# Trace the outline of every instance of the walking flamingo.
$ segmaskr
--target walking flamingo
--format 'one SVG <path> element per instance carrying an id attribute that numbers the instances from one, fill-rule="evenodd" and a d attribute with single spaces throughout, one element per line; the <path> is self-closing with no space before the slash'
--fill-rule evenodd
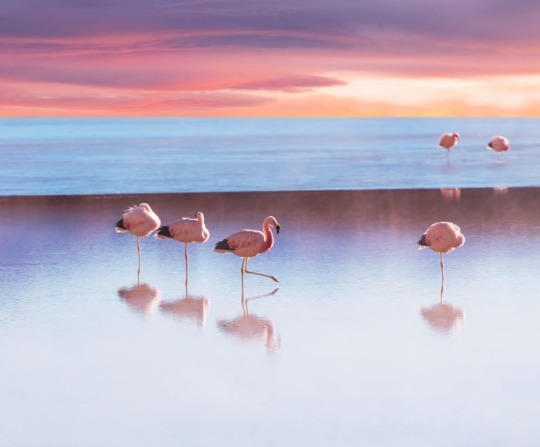
<path id="1" fill-rule="evenodd" d="M 461 247 L 465 242 L 465 238 L 458 226 L 450 222 L 438 222 L 431 225 L 422 236 L 418 243 L 420 249 L 427 247 L 440 254 L 441 278 L 441 301 L 444 288 L 444 268 L 442 255 L 445 253 L 450 253 L 456 248 Z"/>
<path id="2" fill-rule="evenodd" d="M 184 243 L 185 247 L 184 256 L 185 254 L 185 260 L 186 278 L 185 283 L 187 288 L 188 278 L 188 244 L 193 242 L 204 243 L 209 239 L 210 234 L 205 225 L 204 216 L 202 212 L 195 212 L 195 218 L 185 217 L 170 224 L 159 228 L 155 236 L 157 239 L 173 239 Z"/>
<path id="3" fill-rule="evenodd" d="M 271 275 L 249 271 L 248 268 L 248 259 L 263 253 L 270 251 L 274 243 L 274 236 L 271 230 L 271 226 L 275 228 L 278 235 L 281 227 L 273 216 L 269 216 L 264 219 L 262 227 L 264 231 L 245 229 L 231 235 L 215 244 L 214 252 L 225 253 L 230 252 L 242 258 L 241 274 L 242 280 L 242 289 L 244 284 L 244 273 L 254 274 L 267 277 L 276 282 L 279 282 L 277 278 Z"/>
<path id="4" fill-rule="evenodd" d="M 126 210 L 121 219 L 116 222 L 116 232 L 120 233 L 128 231 L 135 236 L 137 240 L 138 260 L 138 277 L 140 277 L 141 259 L 141 251 L 139 238 L 148 236 L 160 226 L 161 222 L 159 218 L 147 203 L 142 203 L 139 205 L 134 205 Z"/>
<path id="5" fill-rule="evenodd" d="M 439 142 L 439 147 L 440 147 L 447 150 L 447 157 L 449 161 L 449 156 L 450 150 L 458 144 L 460 138 L 460 134 L 458 133 L 445 133 L 441 135 Z"/>
<path id="6" fill-rule="evenodd" d="M 510 148 L 509 140 L 506 137 L 502 136 L 494 136 L 491 140 L 486 147 L 488 150 L 492 150 L 496 152 L 497 154 L 497 160 L 499 160 L 499 155 L 500 153 L 508 151 Z"/>

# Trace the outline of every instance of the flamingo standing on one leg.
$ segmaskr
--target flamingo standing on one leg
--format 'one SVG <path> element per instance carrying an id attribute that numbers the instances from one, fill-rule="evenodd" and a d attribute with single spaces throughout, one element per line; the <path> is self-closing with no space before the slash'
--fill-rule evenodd
<path id="1" fill-rule="evenodd" d="M 444 268 L 442 255 L 445 253 L 450 253 L 456 248 L 461 247 L 465 242 L 465 238 L 458 226 L 450 222 L 438 222 L 431 225 L 422 236 L 418 243 L 420 249 L 428 247 L 440 254 L 441 278 L 441 301 L 444 288 Z"/>
<path id="2" fill-rule="evenodd" d="M 139 206 L 135 205 L 126 210 L 122 217 L 115 225 L 116 232 L 120 233 L 127 231 L 137 237 L 138 263 L 138 278 L 140 277 L 141 257 L 140 243 L 139 238 L 148 236 L 160 226 L 161 222 L 159 218 L 147 203 L 141 203 Z"/>
<path id="3" fill-rule="evenodd" d="M 254 272 L 248 270 L 248 260 L 262 253 L 266 253 L 273 247 L 274 241 L 274 236 L 271 230 L 271 226 L 275 228 L 279 235 L 280 226 L 277 221 L 273 216 L 267 216 L 262 223 L 263 231 L 245 229 L 231 235 L 215 244 L 214 252 L 225 253 L 230 252 L 242 258 L 241 274 L 242 280 L 242 289 L 244 284 L 244 273 L 254 274 L 267 277 L 276 282 L 279 282 L 275 276 Z"/>
<path id="4" fill-rule="evenodd" d="M 439 142 L 439 147 L 440 147 L 447 150 L 447 158 L 449 162 L 449 158 L 450 150 L 458 144 L 460 138 L 460 134 L 458 133 L 445 133 L 441 135 Z"/>
<path id="5" fill-rule="evenodd" d="M 489 143 L 488 143 L 486 147 L 488 150 L 492 150 L 496 152 L 497 154 L 497 162 L 499 159 L 499 155 L 500 153 L 508 151 L 510 148 L 509 140 L 506 137 L 502 136 L 494 136 Z"/>
<path id="6" fill-rule="evenodd" d="M 210 234 L 205 225 L 204 216 L 202 212 L 197 212 L 195 215 L 195 219 L 185 217 L 170 224 L 169 225 L 160 227 L 155 237 L 159 239 L 164 239 L 171 238 L 184 243 L 185 247 L 185 260 L 186 278 L 185 283 L 187 288 L 188 280 L 188 244 L 193 242 L 204 243 L 209 239 Z"/>

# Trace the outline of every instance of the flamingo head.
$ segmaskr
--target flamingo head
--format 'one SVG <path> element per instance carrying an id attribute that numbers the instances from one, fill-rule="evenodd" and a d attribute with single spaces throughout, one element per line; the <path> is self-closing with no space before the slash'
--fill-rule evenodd
<path id="1" fill-rule="evenodd" d="M 276 230 L 277 234 L 279 234 L 280 228 L 280 226 L 274 216 L 268 216 L 265 220 L 265 224 L 267 224 L 270 226 L 274 227 Z"/>
<path id="2" fill-rule="evenodd" d="M 202 212 L 198 211 L 195 214 L 195 218 L 200 222 L 204 222 L 204 214 Z"/>

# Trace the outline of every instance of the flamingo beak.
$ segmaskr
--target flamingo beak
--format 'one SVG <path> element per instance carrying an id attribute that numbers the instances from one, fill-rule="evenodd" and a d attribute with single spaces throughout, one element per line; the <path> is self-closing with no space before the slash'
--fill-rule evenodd
<path id="1" fill-rule="evenodd" d="M 280 229 L 280 225 L 278 224 L 275 226 L 277 234 L 279 234 Z"/>
<path id="2" fill-rule="evenodd" d="M 417 243 L 421 248 L 427 246 L 426 239 L 425 240 L 426 235 L 424 233 L 421 238 Z"/>

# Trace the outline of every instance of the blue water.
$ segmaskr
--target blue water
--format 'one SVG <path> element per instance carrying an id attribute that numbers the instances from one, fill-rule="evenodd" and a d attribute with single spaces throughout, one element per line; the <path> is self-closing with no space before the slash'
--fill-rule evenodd
<path id="1" fill-rule="evenodd" d="M 106 194 L 129 193 L 244 191 L 392 189 L 405 188 L 485 187 L 540 186 L 540 119 L 382 119 L 367 119 L 0 119 L 0 195 Z M 499 134 L 505 135 L 511 141 L 511 150 L 499 157 L 484 148 L 490 137 Z M 452 151 L 449 162 L 445 151 L 437 147 L 439 135 L 447 131 L 461 133 L 461 143 Z"/>

